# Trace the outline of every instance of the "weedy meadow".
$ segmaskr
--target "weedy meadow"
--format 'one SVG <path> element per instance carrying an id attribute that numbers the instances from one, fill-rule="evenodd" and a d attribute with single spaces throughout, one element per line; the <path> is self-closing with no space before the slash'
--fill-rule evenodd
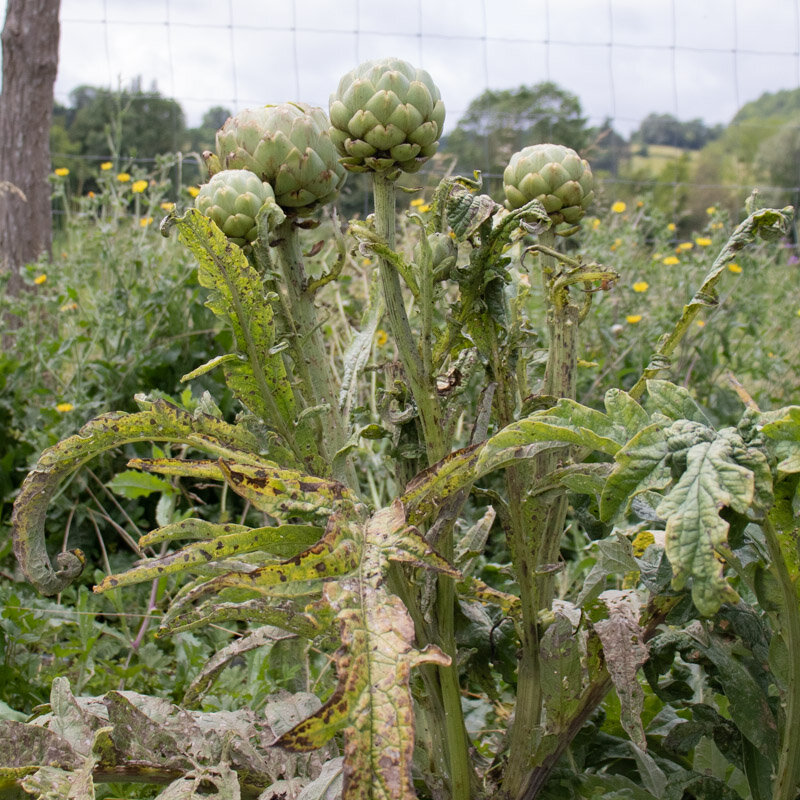
<path id="1" fill-rule="evenodd" d="M 400 190 L 437 151 L 445 108 L 431 75 L 395 58 L 362 64 L 341 79 L 327 112 L 298 102 L 242 111 L 223 125 L 192 208 L 170 207 L 168 164 L 151 176 L 107 172 L 97 195 L 73 200 L 53 176 L 66 215 L 63 258 L 31 266 L 16 349 L 4 362 L 4 423 L 13 436 L 9 470 L 35 460 L 24 482 L 8 481 L 3 502 L 14 496 L 13 548 L 24 576 L 48 600 L 37 598 L 10 572 L 4 584 L 1 780 L 21 796 L 141 797 L 376 798 L 795 798 L 800 778 L 800 749 L 790 736 L 800 717 L 800 560 L 796 546 L 800 434 L 797 339 L 797 270 L 783 245 L 792 234 L 793 210 L 761 208 L 753 195 L 740 223 L 709 207 L 707 228 L 685 236 L 661 211 L 599 196 L 589 164 L 569 148 L 543 143 L 516 152 L 505 171 L 503 203 L 483 192 L 480 175 L 446 177 L 424 193 Z M 346 225 L 330 210 L 350 171 L 367 175 L 373 189 L 373 212 Z"/>

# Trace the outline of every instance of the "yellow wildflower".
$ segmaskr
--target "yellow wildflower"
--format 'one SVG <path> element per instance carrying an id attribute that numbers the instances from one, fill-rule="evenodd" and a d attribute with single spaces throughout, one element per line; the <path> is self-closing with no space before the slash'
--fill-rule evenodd
<path id="1" fill-rule="evenodd" d="M 40 274 L 34 279 L 34 283 L 37 285 L 41 285 L 45 283 L 47 279 L 47 275 L 45 274 Z"/>
<path id="2" fill-rule="evenodd" d="M 696 325 L 701 328 L 705 327 L 706 324 L 704 320 L 697 320 Z"/>
<path id="3" fill-rule="evenodd" d="M 705 237 L 699 237 L 695 239 L 696 244 L 701 247 L 706 247 L 712 245 L 712 239 Z"/>
<path id="4" fill-rule="evenodd" d="M 637 208 L 641 208 L 644 206 L 644 202 L 640 200 L 636 203 Z"/>
<path id="5" fill-rule="evenodd" d="M 75 408 L 71 403 L 67 402 L 63 402 L 56 405 L 56 410 L 61 413 L 66 413 L 71 411 Z"/>
<path id="6" fill-rule="evenodd" d="M 621 214 L 625 211 L 627 207 L 625 202 L 621 201 L 617 201 L 612 204 L 611 209 L 613 213 Z"/>
<path id="7" fill-rule="evenodd" d="M 55 175 L 61 177 L 65 177 L 69 175 L 69 169 L 65 167 L 59 167 L 54 170 Z"/>
<path id="8" fill-rule="evenodd" d="M 714 230 L 721 230 L 723 227 L 723 223 L 719 222 L 715 222 L 711 224 L 711 229 Z"/>
<path id="9" fill-rule="evenodd" d="M 672 223 L 668 223 L 667 228 L 668 231 L 673 232 L 677 229 L 675 223 L 670 222 Z"/>
<path id="10" fill-rule="evenodd" d="M 593 218 L 592 223 L 592 230 L 596 230 L 600 227 L 601 223 L 600 219 L 598 218 Z"/>
<path id="11" fill-rule="evenodd" d="M 626 322 L 630 324 L 636 324 L 640 322 L 643 318 L 639 313 L 635 315 L 626 315 Z"/>
<path id="12" fill-rule="evenodd" d="M 662 253 L 656 253 L 652 255 L 652 260 L 657 261 L 662 259 L 663 255 Z"/>
<path id="13" fill-rule="evenodd" d="M 712 215 L 716 213 L 717 210 L 715 206 L 709 206 L 706 210 L 707 215 Z"/>
<path id="14" fill-rule="evenodd" d="M 139 220 L 139 222 L 140 226 L 144 228 L 150 225 L 153 221 L 153 217 L 144 217 Z"/>
<path id="15" fill-rule="evenodd" d="M 378 329 L 376 333 L 376 339 L 375 337 L 376 344 L 380 347 L 386 344 L 388 340 L 388 335 L 386 331 L 382 329 Z"/>
<path id="16" fill-rule="evenodd" d="M 122 183 L 130 182 L 131 178 L 131 174 L 124 172 L 117 174 L 117 180 Z"/>
<path id="17" fill-rule="evenodd" d="M 734 274 L 738 274 L 742 272 L 742 267 L 738 264 L 734 262 L 728 264 L 728 270 Z"/>
<path id="18" fill-rule="evenodd" d="M 796 313 L 799 318 L 800 316 L 800 308 L 798 308 Z"/>
<path id="19" fill-rule="evenodd" d="M 131 186 L 132 192 L 137 193 L 142 193 L 147 189 L 148 185 L 148 181 L 144 180 L 136 180 Z"/>
<path id="20" fill-rule="evenodd" d="M 692 242 L 682 242 L 676 247 L 676 252 L 682 251 L 686 251 L 691 250 L 694 246 Z"/>
<path id="21" fill-rule="evenodd" d="M 170 211 L 174 209 L 176 204 L 173 202 L 165 201 L 160 204 L 160 208 L 165 211 Z"/>
<path id="22" fill-rule="evenodd" d="M 670 255 L 663 259 L 662 264 L 670 266 L 680 264 L 680 260 L 675 256 Z"/>
<path id="23" fill-rule="evenodd" d="M 75 301 L 70 303 L 67 303 L 61 306 L 59 310 L 62 312 L 72 311 L 78 309 L 78 305 Z"/>
<path id="24" fill-rule="evenodd" d="M 632 287 L 634 292 L 641 293 L 645 292 L 649 289 L 649 285 L 646 281 L 642 280 L 634 283 Z"/>
<path id="25" fill-rule="evenodd" d="M 614 251 L 619 248 L 622 244 L 622 239 L 620 238 L 616 238 L 611 246 L 610 250 Z"/>
<path id="26" fill-rule="evenodd" d="M 421 205 L 418 210 L 422 213 L 426 213 L 430 211 L 432 206 L 429 204 L 424 204 L 426 205 Z"/>
<path id="27" fill-rule="evenodd" d="M 372 264 L 372 260 L 370 258 L 366 257 L 362 259 L 362 266 L 366 267 L 371 265 Z"/>
<path id="28" fill-rule="evenodd" d="M 100 164 L 100 169 L 103 171 L 107 171 L 113 168 L 113 163 L 109 161 Z"/>
<path id="29" fill-rule="evenodd" d="M 90 190 L 87 194 L 87 197 L 91 199 L 92 199 L 96 196 L 94 192 Z"/>
<path id="30" fill-rule="evenodd" d="M 196 198 L 199 193 L 200 189 L 199 188 L 194 186 L 189 186 L 187 190 L 191 197 Z"/>
<path id="31" fill-rule="evenodd" d="M 411 200 L 410 205 L 413 207 L 417 208 L 426 204 L 424 198 L 415 198 Z"/>

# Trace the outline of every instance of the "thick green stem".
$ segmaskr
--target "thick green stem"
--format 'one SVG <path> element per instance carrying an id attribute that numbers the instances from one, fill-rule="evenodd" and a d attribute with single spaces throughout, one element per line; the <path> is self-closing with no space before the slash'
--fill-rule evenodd
<path id="1" fill-rule="evenodd" d="M 567 449 L 543 453 L 528 464 L 505 470 L 512 520 L 512 551 L 523 613 L 514 722 L 510 734 L 510 752 L 502 787 L 502 797 L 511 799 L 519 796 L 529 779 L 534 763 L 535 743 L 541 732 L 541 667 L 537 625 L 539 610 L 552 605 L 555 582 L 554 571 L 542 568 L 557 562 L 567 509 L 564 493 L 530 494 L 529 489 L 540 485 L 568 454 Z M 558 260 L 554 255 L 555 235 L 549 230 L 539 236 L 541 266 L 549 336 L 549 353 L 541 393 L 557 397 L 575 398 L 577 363 L 577 337 L 580 309 L 570 301 L 568 286 L 557 283 Z"/>
<path id="2" fill-rule="evenodd" d="M 447 454 L 448 449 L 443 430 L 441 413 L 430 359 L 421 356 L 406 312 L 400 277 L 395 266 L 386 258 L 378 255 L 379 269 L 389 323 L 403 366 L 406 378 L 419 415 L 424 437 L 428 463 L 433 465 Z M 470 800 L 472 773 L 469 760 L 469 743 L 463 717 L 454 631 L 455 589 L 451 577 L 439 576 L 437 584 L 436 619 L 437 644 L 453 659 L 450 667 L 437 667 L 441 701 L 444 715 L 433 719 L 445 727 L 437 733 L 444 738 L 449 769 L 450 795 L 453 800 Z M 373 173 L 373 185 L 376 233 L 391 251 L 395 248 L 396 201 L 394 180 L 380 173 Z M 440 552 L 446 557 L 452 557 L 453 545 L 451 528 L 438 541 Z M 423 342 L 423 352 L 430 352 L 430 342 Z M 431 309 L 424 309 L 423 320 L 430 314 Z M 432 302 L 432 297 L 425 297 L 423 302 Z"/>
<path id="3" fill-rule="evenodd" d="M 785 700 L 785 713 L 778 764 L 772 791 L 773 800 L 794 800 L 797 795 L 800 778 L 800 748 L 795 735 L 800 725 L 800 601 L 797 584 L 798 574 L 791 575 L 787 563 L 792 564 L 797 574 L 796 531 L 797 522 L 793 515 L 792 504 L 798 481 L 794 477 L 776 486 L 774 507 L 762 525 L 770 556 L 772 570 L 778 580 L 783 602 L 779 616 L 781 632 L 789 659 L 788 682 Z"/>
<path id="4" fill-rule="evenodd" d="M 306 386 L 307 402 L 311 399 L 311 404 L 325 404 L 330 408 L 320 416 L 321 423 L 318 427 L 321 453 L 329 464 L 333 463 L 333 456 L 345 443 L 346 427 L 339 412 L 337 392 L 334 375 L 325 346 L 312 294 L 307 291 L 307 279 L 296 227 L 293 219 L 288 218 L 275 229 L 276 247 L 290 318 L 288 322 L 292 331 L 292 353 L 299 376 Z M 331 476 L 357 490 L 359 485 L 350 462 L 345 462 L 340 469 L 341 474 Z"/>
<path id="5" fill-rule="evenodd" d="M 435 388 L 435 376 L 427 372 L 413 334 L 406 312 L 402 289 L 397 269 L 386 259 L 379 256 L 379 268 L 389 322 L 394 340 L 400 355 L 411 392 L 416 404 L 425 437 L 429 464 L 437 463 L 447 452 L 443 437 L 440 408 Z M 395 225 L 396 209 L 394 181 L 379 173 L 373 173 L 373 185 L 376 233 L 391 250 L 395 248 Z"/>

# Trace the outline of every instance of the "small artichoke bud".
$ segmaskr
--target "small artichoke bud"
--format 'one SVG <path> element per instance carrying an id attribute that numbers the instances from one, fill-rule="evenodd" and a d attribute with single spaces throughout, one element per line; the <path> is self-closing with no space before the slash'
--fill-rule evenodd
<path id="1" fill-rule="evenodd" d="M 212 173 L 217 169 L 243 169 L 251 171 L 273 188 L 277 204 L 289 213 L 306 216 L 335 199 L 346 177 L 346 172 L 339 163 L 338 154 L 329 134 L 329 120 L 322 109 L 299 103 L 287 103 L 243 110 L 227 120 L 217 134 L 217 154 L 206 159 Z"/>
<path id="2" fill-rule="evenodd" d="M 437 151 L 445 117 L 445 109 L 438 89 L 428 73 L 400 59 L 389 58 L 381 60 L 365 62 L 344 76 L 330 99 L 331 137 L 342 158 L 341 162 L 349 171 L 360 172 L 372 171 L 392 174 L 400 171 L 415 172 Z"/>
<path id="3" fill-rule="evenodd" d="M 272 188 L 248 170 L 237 169 L 235 170 L 224 170 L 212 176 L 208 183 L 202 186 L 195 200 L 195 206 L 204 215 L 208 217 L 235 243 L 241 246 L 252 242 L 257 238 L 258 230 L 257 217 L 264 205 L 276 203 Z M 275 207 L 278 212 L 283 216 L 279 209 Z"/>
<path id="4" fill-rule="evenodd" d="M 555 224 L 564 222 L 575 225 L 582 217 L 594 198 L 592 173 L 589 164 L 573 150 L 562 145 L 540 144 L 527 147 L 513 155 L 504 173 L 505 206 L 512 211 L 535 199 L 539 199 Z"/>

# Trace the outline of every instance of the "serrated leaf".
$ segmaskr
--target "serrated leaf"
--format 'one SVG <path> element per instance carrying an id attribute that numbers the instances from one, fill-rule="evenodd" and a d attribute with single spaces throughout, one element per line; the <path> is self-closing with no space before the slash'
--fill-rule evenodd
<path id="1" fill-rule="evenodd" d="M 260 550 L 276 558 L 287 558 L 301 552 L 319 540 L 322 530 L 313 526 L 287 524 L 275 527 L 271 526 L 223 534 L 211 540 L 192 543 L 178 551 L 156 558 L 143 560 L 126 572 L 106 577 L 94 590 L 99 593 L 107 590 L 158 578 L 171 574 L 190 571 L 198 565 L 205 566 L 211 562 Z"/>
<path id="2" fill-rule="evenodd" d="M 342 380 L 338 401 L 344 420 L 349 419 L 351 409 L 358 387 L 358 379 L 369 357 L 377 329 L 385 309 L 385 303 L 380 287 L 380 273 L 376 268 L 372 277 L 367 305 L 362 315 L 361 328 L 353 337 L 344 354 Z"/>
<path id="3" fill-rule="evenodd" d="M 355 503 L 355 497 L 351 491 L 336 481 L 315 477 L 291 470 L 257 467 L 245 464 L 220 460 L 220 468 L 231 488 L 258 509 L 279 516 L 283 513 L 299 514 L 303 513 L 318 516 L 328 516 L 339 507 Z"/>
<path id="4" fill-rule="evenodd" d="M 650 422 L 649 416 L 643 407 L 625 391 L 615 388 L 607 391 L 604 400 L 606 412 L 612 422 L 623 427 L 627 433 L 626 439 L 630 439 Z"/>
<path id="5" fill-rule="evenodd" d="M 621 707 L 620 722 L 634 744 L 642 750 L 646 750 L 647 746 L 641 718 L 645 696 L 637 677 L 638 670 L 648 659 L 648 649 L 643 640 L 643 632 L 639 624 L 639 598 L 632 590 L 607 590 L 598 597 L 607 608 L 608 618 L 594 623 L 594 629 L 601 641 L 606 664 L 619 698 Z"/>
<path id="6" fill-rule="evenodd" d="M 420 663 L 449 665 L 451 659 L 432 645 L 421 652 L 414 650 L 414 624 L 400 600 L 387 592 L 383 583 L 383 575 L 390 553 L 409 548 L 401 542 L 408 533 L 403 506 L 398 500 L 391 506 L 380 510 L 359 526 L 364 541 L 358 576 L 325 584 L 325 597 L 338 616 L 342 646 L 335 655 L 338 683 L 334 693 L 319 711 L 278 738 L 274 744 L 288 749 L 302 751 L 314 749 L 341 729 L 345 731 L 343 800 L 412 800 L 415 796 L 411 774 L 414 744 L 414 716 L 409 684 L 411 667 Z M 354 520 L 333 521 L 352 529 Z"/>
<path id="7" fill-rule="evenodd" d="M 708 426 L 712 425 L 707 416 L 685 388 L 664 380 L 651 379 L 646 382 L 650 405 L 670 419 L 675 420 L 687 419 Z"/>
<path id="8" fill-rule="evenodd" d="M 714 614 L 723 602 L 736 602 L 737 594 L 723 576 L 723 566 L 716 550 L 727 541 L 728 523 L 718 514 L 726 505 L 739 513 L 746 513 L 754 497 L 754 473 L 733 461 L 733 450 L 730 439 L 721 436 L 710 442 L 701 442 L 688 449 L 686 470 L 659 505 L 656 512 L 666 520 L 666 552 L 675 572 L 673 586 L 679 590 L 692 577 L 692 598 L 701 614 Z"/>
<path id="9" fill-rule="evenodd" d="M 536 442 L 561 442 L 587 447 L 613 456 L 628 439 L 627 432 L 623 426 L 615 423 L 605 414 L 568 399 L 560 399 L 554 408 L 537 412 L 524 419 L 509 425 L 486 442 L 476 466 L 477 473 L 484 473 L 518 457 L 516 450 Z"/>
<path id="10" fill-rule="evenodd" d="M 608 479 L 601 495 L 600 508 L 601 521 L 610 521 L 621 509 L 624 514 L 630 509 L 631 504 L 638 495 L 654 489 L 659 490 L 667 487 L 671 480 L 671 473 L 666 461 L 668 454 L 668 450 L 663 427 L 656 423 L 646 427 L 639 432 L 616 453 L 614 469 Z"/>
<path id="11" fill-rule="evenodd" d="M 776 453 L 779 459 L 778 470 L 786 475 L 800 472 L 800 406 L 792 406 L 762 416 L 769 421 L 761 428 L 763 433 L 775 442 Z"/>
<path id="12" fill-rule="evenodd" d="M 579 704 L 582 688 L 581 654 L 578 640 L 570 620 L 560 613 L 556 613 L 554 622 L 547 628 L 540 642 L 541 682 L 542 695 L 546 713 L 546 730 L 548 734 L 560 734 L 566 730 L 573 714 Z"/>
<path id="13" fill-rule="evenodd" d="M 638 566 L 633 556 L 633 550 L 630 541 L 624 536 L 620 534 L 596 542 L 596 561 L 589 573 L 584 580 L 584 584 L 575 602 L 581 606 L 596 596 L 603 590 L 607 576 L 612 575 L 618 575 L 623 576 L 630 572 L 638 571 Z"/>
<path id="14" fill-rule="evenodd" d="M 748 739 L 756 749 L 764 755 L 775 765 L 779 748 L 779 737 L 777 724 L 765 693 L 743 663 L 733 655 L 730 644 L 712 634 L 709 639 L 702 635 L 692 635 L 693 643 L 714 666 L 717 672 L 717 677 L 729 702 L 728 709 L 731 718 L 744 737 Z M 693 630 L 700 630 L 698 625 Z"/>
<path id="15" fill-rule="evenodd" d="M 173 219 L 179 238 L 194 254 L 198 262 L 198 281 L 211 292 L 206 304 L 217 316 L 231 324 L 241 359 L 222 358 L 219 362 L 223 368 L 227 384 L 242 403 L 271 428 L 280 434 L 287 444 L 295 442 L 306 466 L 314 472 L 322 472 L 325 466 L 319 460 L 312 429 L 306 424 L 296 426 L 296 405 L 293 391 L 282 356 L 274 352 L 275 332 L 272 306 L 267 300 L 260 275 L 250 264 L 242 250 L 225 236 L 215 223 L 195 209 L 189 209 L 183 216 Z"/>
<path id="16" fill-rule="evenodd" d="M 153 475 L 144 474 L 133 470 L 127 470 L 116 475 L 105 485 L 117 494 L 130 499 L 148 496 L 155 492 L 167 494 L 173 494 L 177 491 L 170 483 Z"/>
<path id="17" fill-rule="evenodd" d="M 191 706 L 196 704 L 208 690 L 222 670 L 234 659 L 251 650 L 288 638 L 294 638 L 295 634 L 267 624 L 252 631 L 243 637 L 235 640 L 217 652 L 205 663 L 184 694 L 182 702 L 184 706 Z"/>
<path id="18" fill-rule="evenodd" d="M 305 612 L 305 603 L 300 606 L 284 599 L 278 606 L 274 597 L 264 598 L 259 597 L 239 602 L 221 602 L 221 598 L 211 600 L 196 607 L 187 607 L 183 604 L 176 605 L 162 621 L 159 636 L 191 630 L 214 623 L 233 621 L 246 621 L 251 624 L 271 625 L 309 639 L 323 632 L 327 625 L 321 621 L 323 616 L 318 611 L 312 615 Z"/>
<path id="19" fill-rule="evenodd" d="M 496 510 L 490 505 L 481 518 L 458 538 L 455 547 L 455 564 L 464 574 L 468 574 L 472 565 L 477 557 L 483 553 L 492 526 L 496 517 Z"/>
<path id="20" fill-rule="evenodd" d="M 200 413 L 191 414 L 164 400 L 150 401 L 137 396 L 143 410 L 133 414 L 115 413 L 103 415 L 87 423 L 78 433 L 45 450 L 34 468 L 25 479 L 15 503 L 12 521 L 15 554 L 27 578 L 42 594 L 55 594 L 63 590 L 83 569 L 82 553 L 63 553 L 59 558 L 59 571 L 54 570 L 47 554 L 44 539 L 44 526 L 49 501 L 65 478 L 89 460 L 103 452 L 128 443 L 148 441 L 165 441 L 189 445 L 216 457 L 231 456 L 251 465 L 266 463 L 252 453 L 258 451 L 258 440 L 243 428 L 230 425 L 212 416 Z"/>
<path id="21" fill-rule="evenodd" d="M 458 241 L 463 241 L 474 235 L 483 223 L 489 219 L 502 207 L 487 195 L 476 195 L 467 188 L 455 183 L 451 188 L 446 204 L 447 221 Z"/>

